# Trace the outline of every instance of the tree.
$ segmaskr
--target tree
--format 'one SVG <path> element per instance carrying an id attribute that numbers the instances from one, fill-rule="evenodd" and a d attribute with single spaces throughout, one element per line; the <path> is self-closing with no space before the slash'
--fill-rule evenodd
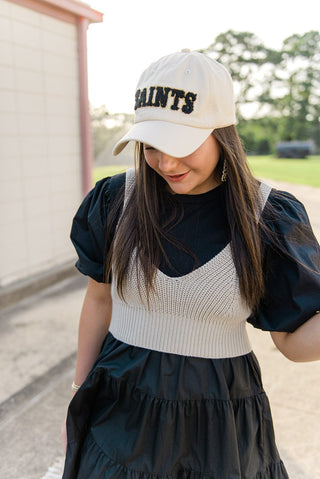
<path id="1" fill-rule="evenodd" d="M 93 136 L 94 154 L 94 159 L 97 160 L 98 158 L 105 150 L 110 149 L 110 145 L 114 145 L 116 141 L 117 136 L 125 134 L 125 130 L 129 128 L 133 122 L 133 115 L 126 113 L 117 113 L 113 114 L 109 113 L 105 105 L 101 105 L 100 107 L 91 107 L 91 124 Z"/>
<path id="2" fill-rule="evenodd" d="M 95 108 L 91 106 L 91 124 L 92 128 L 93 140 L 94 158 L 96 158 L 105 148 L 107 144 L 108 140 L 108 130 L 106 124 L 106 120 L 109 116 L 109 113 L 105 105 L 101 105 L 100 107 Z"/>
<path id="3" fill-rule="evenodd" d="M 281 97 L 277 103 L 281 115 L 285 118 L 284 127 L 287 139 L 295 139 L 293 138 L 305 139 L 312 138 L 319 141 L 320 133 L 320 52 L 320 33 L 316 31 L 311 31 L 301 35 L 296 34 L 291 36 L 284 40 L 283 46 L 281 66 L 283 70 L 283 85 L 286 90 L 286 94 Z"/>
<path id="4" fill-rule="evenodd" d="M 217 36 L 214 42 L 208 47 L 201 51 L 213 57 L 227 67 L 234 81 L 237 104 L 237 116 L 240 121 L 244 116 L 244 111 L 248 109 L 248 105 L 255 106 L 255 108 L 250 107 L 251 115 L 253 110 L 259 111 L 260 106 L 257 102 L 258 98 L 263 96 L 269 99 L 269 91 L 275 65 L 281 64 L 281 53 L 266 47 L 258 37 L 252 33 L 248 32 L 237 32 L 233 30 L 229 30 Z"/>
<path id="5" fill-rule="evenodd" d="M 277 140 L 306 139 L 313 139 L 320 150 L 320 33 L 316 31 L 311 31 L 301 35 L 295 34 L 284 40 L 282 48 L 278 51 L 266 47 L 260 39 L 252 33 L 230 30 L 217 36 L 213 43 L 201 51 L 213 57 L 227 67 L 234 81 L 237 107 L 237 116 L 239 124 L 239 129 L 245 136 L 251 151 L 267 151 Z M 253 128 L 254 134 L 248 130 L 244 123 L 250 119 L 255 121 L 250 123 Z"/>

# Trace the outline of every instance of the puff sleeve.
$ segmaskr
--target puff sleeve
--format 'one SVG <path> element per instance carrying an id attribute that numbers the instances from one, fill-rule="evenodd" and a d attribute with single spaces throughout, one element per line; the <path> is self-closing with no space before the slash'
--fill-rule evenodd
<path id="1" fill-rule="evenodd" d="M 269 331 L 293 332 L 320 309 L 320 246 L 312 230 L 307 213 L 302 203 L 289 193 L 281 191 L 271 190 L 267 206 L 263 212 L 264 219 L 268 227 L 275 235 L 280 243 L 280 248 L 275 246 L 265 236 L 263 240 L 265 245 L 264 270 L 266 293 L 257 313 L 251 316 L 248 320 L 254 327 Z"/>
<path id="2" fill-rule="evenodd" d="M 76 266 L 80 272 L 91 277 L 99 282 L 104 282 L 104 263 L 106 251 L 106 242 L 105 237 L 108 205 L 108 192 L 110 184 L 110 178 L 106 178 L 96 183 L 93 189 L 89 192 L 82 202 L 73 220 L 70 237 L 78 255 Z"/>
<path id="3" fill-rule="evenodd" d="M 78 255 L 78 259 L 76 263 L 77 269 L 82 273 L 89 276 L 98 282 L 105 282 L 104 265 L 109 246 L 106 242 L 106 230 L 108 214 L 111 206 L 124 185 L 125 181 L 125 172 L 111 177 L 105 178 L 97 182 L 95 186 L 87 195 L 82 202 L 73 219 L 70 237 Z"/>

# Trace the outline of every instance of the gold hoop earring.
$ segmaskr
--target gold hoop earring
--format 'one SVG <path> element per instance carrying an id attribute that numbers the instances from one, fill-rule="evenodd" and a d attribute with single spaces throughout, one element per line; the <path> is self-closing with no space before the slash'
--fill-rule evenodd
<path id="1" fill-rule="evenodd" d="M 226 161 L 224 158 L 223 165 L 221 178 L 221 182 L 226 182 L 227 178 L 227 168 Z"/>

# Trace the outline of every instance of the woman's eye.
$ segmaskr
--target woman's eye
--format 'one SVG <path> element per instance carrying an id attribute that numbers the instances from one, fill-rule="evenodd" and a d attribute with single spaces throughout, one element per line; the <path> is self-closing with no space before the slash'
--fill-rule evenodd
<path id="1" fill-rule="evenodd" d="M 145 146 L 144 149 L 147 150 L 155 150 L 155 148 L 151 146 Z"/>

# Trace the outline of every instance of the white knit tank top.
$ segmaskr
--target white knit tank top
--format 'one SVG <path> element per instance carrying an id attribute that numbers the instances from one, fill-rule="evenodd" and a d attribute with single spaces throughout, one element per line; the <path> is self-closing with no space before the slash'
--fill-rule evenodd
<path id="1" fill-rule="evenodd" d="M 139 280 L 142 274 L 132 259 L 127 286 L 124 290 L 125 303 L 117 294 L 115 279 L 112 284 L 113 309 L 110 331 L 114 337 L 128 344 L 158 351 L 196 357 L 213 358 L 235 357 L 249 353 L 252 349 L 246 330 L 246 320 L 251 312 L 240 295 L 239 283 L 229 243 L 221 251 L 205 264 L 183 276 L 177 277 L 170 277 L 157 269 L 154 281 L 154 293 L 150 294 L 148 310 L 146 293 L 143 280 Z M 124 209 L 134 182 L 134 169 L 127 170 Z M 261 182 L 260 191 L 261 205 L 263 209 L 272 187 Z"/>

